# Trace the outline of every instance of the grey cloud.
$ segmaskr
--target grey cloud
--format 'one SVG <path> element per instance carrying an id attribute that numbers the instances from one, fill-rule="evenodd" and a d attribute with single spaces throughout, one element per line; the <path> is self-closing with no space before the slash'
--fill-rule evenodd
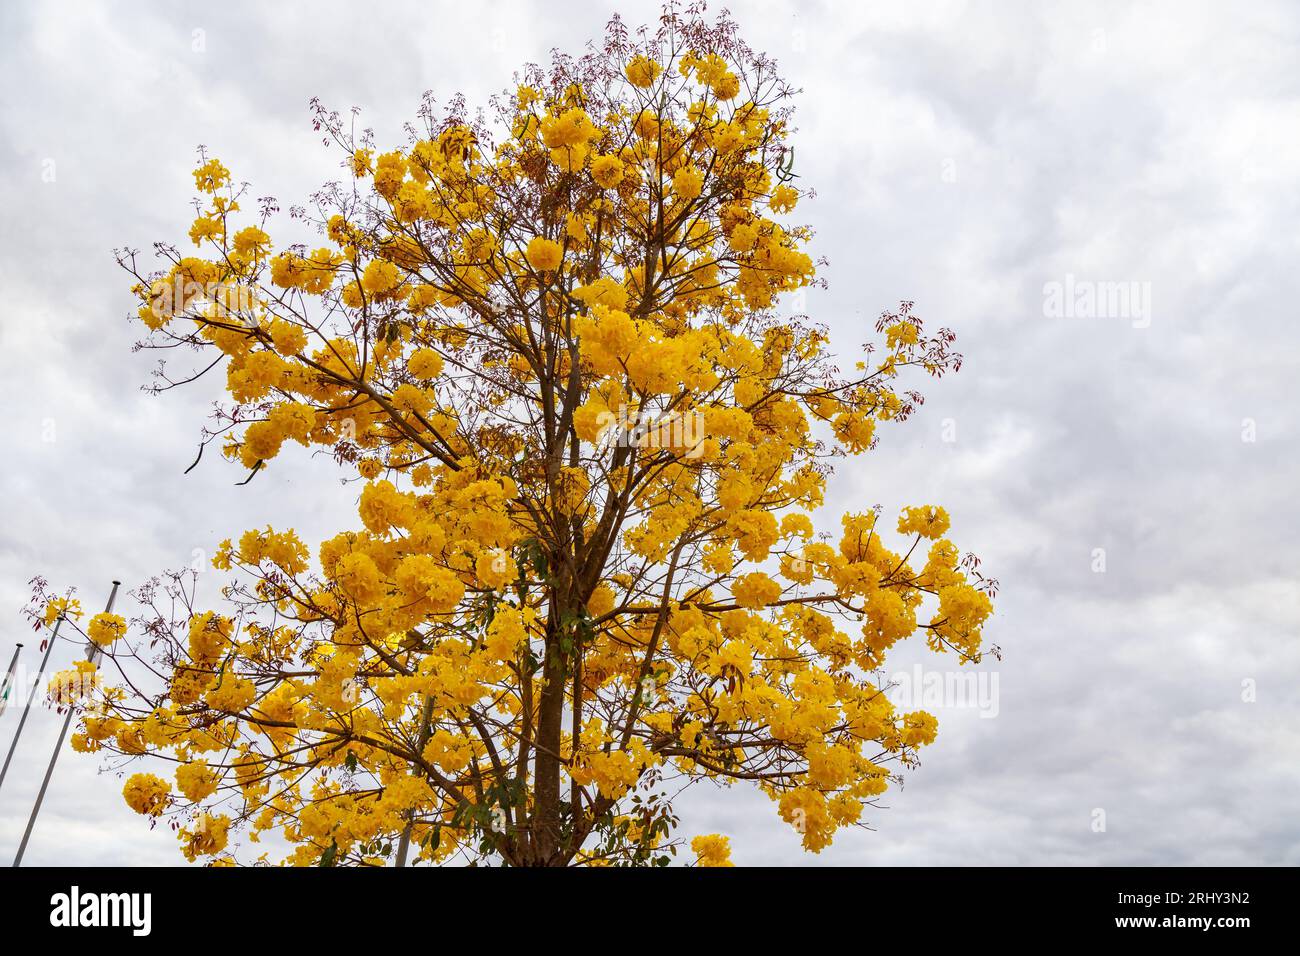
<path id="1" fill-rule="evenodd" d="M 835 477 L 826 512 L 940 502 L 954 514 L 953 540 L 978 552 L 1004 588 L 989 638 L 1001 646 L 999 717 L 942 709 L 940 737 L 906 785 L 820 856 L 806 857 L 768 799 L 743 787 L 700 787 L 684 801 L 685 831 L 730 833 L 738 862 L 897 865 L 996 863 L 1300 863 L 1294 796 L 1300 764 L 1300 605 L 1293 536 L 1300 351 L 1296 337 L 1300 14 L 1280 1 L 1237 10 L 1209 3 L 880 5 L 747 3 L 730 4 L 752 45 L 769 50 L 801 88 L 797 172 L 819 195 L 805 205 L 831 285 L 807 300 L 848 362 L 879 312 L 908 297 L 930 325 L 954 328 L 968 363 L 959 375 L 922 384 L 929 400 L 909 424 L 884 430 L 880 449 Z M 425 88 L 482 103 L 521 63 L 597 35 L 610 11 L 594 4 L 560 18 L 533 4 L 374 4 L 359 18 L 353 5 L 65 5 L 9 4 L 0 13 L 0 81 L 11 92 L 0 119 L 0 284 L 7 292 L 0 333 L 10 451 L 0 558 L 0 607 L 20 608 L 32 573 L 79 585 L 92 607 L 114 575 L 134 584 L 237 531 L 275 519 L 315 539 L 352 520 L 353 495 L 303 454 L 243 487 L 215 454 L 184 478 L 212 391 L 204 384 L 154 400 L 139 393 L 151 360 L 130 353 L 129 296 L 108 250 L 183 234 L 194 146 L 207 143 L 238 175 L 288 204 L 337 174 L 337 161 L 311 133 L 305 104 L 315 94 L 340 110 L 357 104 L 382 141 L 398 141 Z M 171 839 L 124 808 L 115 775 L 65 753 L 29 861 L 177 863 Z M 1065 279 L 1150 282 L 1152 323 L 1045 317 L 1042 286 Z M 15 847 L 56 727 L 42 710 L 26 733 L 19 773 L 0 794 L 0 848 Z M 624 4 L 629 22 L 654 19 L 656 5 Z M 889 666 L 898 671 L 926 657 L 907 648 Z M 1107 573 L 1089 567 L 1096 547 L 1106 548 Z M 1244 679 L 1257 681 L 1257 702 L 1241 701 Z M 1256 422 L 1257 441 L 1242 442 L 1243 418 Z M 1106 810 L 1106 833 L 1091 830 L 1094 809 Z M 42 183 L 43 162 L 53 159 L 58 179 Z M 17 721 L 11 712 L 0 725 L 1 746 Z"/>

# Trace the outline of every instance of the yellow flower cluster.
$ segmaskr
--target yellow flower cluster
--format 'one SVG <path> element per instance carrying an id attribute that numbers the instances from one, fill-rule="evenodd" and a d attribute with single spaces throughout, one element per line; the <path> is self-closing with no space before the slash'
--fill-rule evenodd
<path id="1" fill-rule="evenodd" d="M 177 768 L 176 775 L 177 787 L 186 798 L 193 803 L 198 803 L 216 791 L 220 779 L 218 774 L 210 768 L 204 760 L 198 759 L 181 765 Z"/>
<path id="2" fill-rule="evenodd" d="M 128 805 L 136 812 L 143 815 L 158 816 L 166 809 L 171 789 L 167 782 L 156 776 L 144 773 L 137 773 L 128 778 L 122 792 Z"/>
<path id="3" fill-rule="evenodd" d="M 692 851 L 697 854 L 696 865 L 702 867 L 730 867 L 734 865 L 730 859 L 730 847 L 729 838 L 716 834 L 695 836 L 690 843 Z"/>
<path id="4" fill-rule="evenodd" d="M 52 627 L 61 615 L 72 621 L 79 620 L 83 613 L 78 600 L 68 596 L 50 598 L 45 604 L 42 615 L 42 623 L 47 627 Z"/>
<path id="5" fill-rule="evenodd" d="M 737 604 L 745 608 L 761 608 L 774 603 L 779 599 L 782 592 L 781 585 L 762 572 L 751 572 L 735 579 L 732 588 Z"/>
<path id="6" fill-rule="evenodd" d="M 550 239 L 539 236 L 531 239 L 527 246 L 526 255 L 529 265 L 540 272 L 546 272 L 553 271 L 558 268 L 562 260 L 562 248 L 560 244 Z"/>
<path id="7" fill-rule="evenodd" d="M 227 815 L 215 815 L 203 813 L 192 826 L 180 830 L 178 836 L 181 842 L 182 852 L 188 861 L 194 862 L 198 857 L 214 855 L 225 849 L 228 841 L 228 832 L 231 821 Z"/>
<path id="8" fill-rule="evenodd" d="M 125 636 L 126 628 L 126 622 L 121 616 L 106 612 L 102 612 L 95 615 L 91 620 L 87 628 L 87 635 L 92 642 L 102 648 L 108 648 L 116 641 Z"/>
<path id="9" fill-rule="evenodd" d="M 638 54 L 629 61 L 625 68 L 625 73 L 629 81 L 635 86 L 641 88 L 648 88 L 653 84 L 662 71 L 660 64 L 646 56 Z"/>
<path id="10" fill-rule="evenodd" d="M 101 686 L 97 665 L 84 660 L 75 662 L 72 668 L 57 672 L 52 677 L 47 687 L 47 692 L 52 703 L 58 706 L 67 706 L 92 695 Z"/>

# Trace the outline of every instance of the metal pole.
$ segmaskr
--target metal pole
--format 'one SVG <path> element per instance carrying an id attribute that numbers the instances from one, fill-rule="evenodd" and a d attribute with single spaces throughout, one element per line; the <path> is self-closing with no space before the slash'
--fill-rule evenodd
<path id="1" fill-rule="evenodd" d="M 76 708 L 70 703 L 66 717 L 57 742 L 48 765 L 24 834 L 13 863 L 13 867 L 20 867 L 23 856 L 48 787 L 57 759 L 61 751 Z M 115 580 L 104 613 L 111 612 L 121 582 Z M 98 651 L 98 646 L 91 641 L 88 646 L 87 660 L 93 663 Z"/>
<path id="2" fill-rule="evenodd" d="M 56 620 L 53 632 L 47 643 L 36 678 L 31 688 L 27 702 L 4 763 L 3 767 L 0 771 L 0 787 L 1 789 L 19 740 L 39 687 L 41 678 L 43 674 L 63 620 L 63 616 L 61 612 Z"/>

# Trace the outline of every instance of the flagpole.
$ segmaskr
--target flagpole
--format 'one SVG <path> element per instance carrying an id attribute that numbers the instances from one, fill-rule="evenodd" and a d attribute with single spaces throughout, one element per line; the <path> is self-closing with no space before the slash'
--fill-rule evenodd
<path id="1" fill-rule="evenodd" d="M 62 729 L 48 765 L 21 842 L 14 860 L 13 867 L 21 867 L 21 862 L 49 784 L 57 759 L 61 751 L 75 711 L 75 706 L 70 702 Z M 121 582 L 115 580 L 104 613 L 111 613 L 118 591 Z M 93 663 L 100 648 L 91 641 L 88 645 L 87 661 Z"/>
<path id="2" fill-rule="evenodd" d="M 19 724 L 12 741 L 2 769 L 0 769 L 0 787 L 1 789 L 8 770 L 40 684 L 41 679 L 49 658 L 63 620 L 62 611 L 56 619 L 53 632 L 48 641 L 35 680 L 32 685 L 26 705 L 21 716 Z"/>

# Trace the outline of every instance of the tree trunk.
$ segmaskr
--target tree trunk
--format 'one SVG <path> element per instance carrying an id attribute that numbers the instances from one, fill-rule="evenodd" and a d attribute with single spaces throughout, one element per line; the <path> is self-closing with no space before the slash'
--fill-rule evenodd
<path id="1" fill-rule="evenodd" d="M 534 853 L 533 865 L 550 866 L 559 862 L 561 835 L 560 802 L 561 743 L 564 701 L 566 689 L 564 659 L 559 643 L 558 629 L 553 621 L 546 643 L 546 657 L 543 670 L 544 685 L 541 691 L 536 732 L 534 772 L 534 812 L 532 824 Z"/>

